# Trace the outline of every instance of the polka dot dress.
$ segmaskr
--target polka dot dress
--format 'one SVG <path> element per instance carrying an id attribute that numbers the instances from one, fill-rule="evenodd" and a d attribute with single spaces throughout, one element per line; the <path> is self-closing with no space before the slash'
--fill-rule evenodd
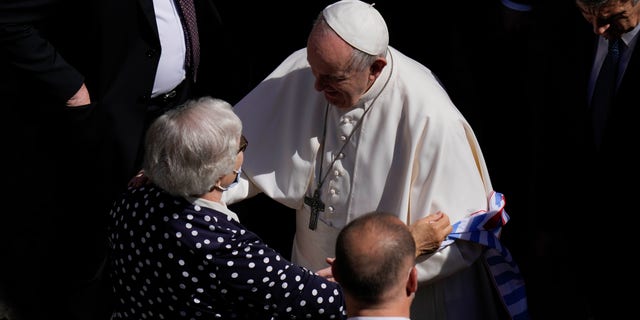
<path id="1" fill-rule="evenodd" d="M 314 274 L 308 270 L 290 263 L 269 247 L 256 235 L 225 214 L 208 207 L 195 205 L 180 197 L 174 197 L 156 187 L 148 185 L 138 188 L 130 188 L 112 207 L 109 231 L 109 272 L 115 297 L 115 309 L 111 319 L 345 319 L 344 302 L 338 285 Z"/>

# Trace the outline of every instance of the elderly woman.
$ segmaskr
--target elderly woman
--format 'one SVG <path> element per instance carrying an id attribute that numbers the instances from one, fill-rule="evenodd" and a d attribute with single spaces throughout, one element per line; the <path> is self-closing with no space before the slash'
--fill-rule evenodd
<path id="1" fill-rule="evenodd" d="M 247 142 L 241 136 L 242 124 L 227 102 L 210 98 L 201 98 L 169 111 L 154 122 L 147 133 L 143 169 L 148 183 L 136 187 L 132 187 L 117 200 L 112 208 L 109 235 L 110 259 L 109 270 L 115 297 L 115 308 L 111 319 L 259 319 L 284 318 L 343 319 L 345 315 L 342 293 L 337 284 L 306 269 L 292 264 L 268 246 L 255 234 L 247 230 L 221 200 L 222 193 L 233 186 L 239 175 Z"/>

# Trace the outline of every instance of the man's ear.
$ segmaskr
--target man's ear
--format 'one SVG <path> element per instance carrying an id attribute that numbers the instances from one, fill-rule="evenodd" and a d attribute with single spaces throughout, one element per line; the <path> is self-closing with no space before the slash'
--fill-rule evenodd
<path id="1" fill-rule="evenodd" d="M 332 276 L 334 280 L 334 281 L 339 282 L 340 282 L 340 281 L 337 276 L 336 273 L 336 269 L 335 271 L 336 267 L 335 260 L 334 261 L 331 265 L 331 268 Z"/>
<path id="2" fill-rule="evenodd" d="M 411 270 L 408 277 L 406 287 L 406 292 L 407 296 L 409 296 L 413 294 L 417 291 L 418 285 L 418 281 L 417 268 L 414 266 Z"/>
<path id="3" fill-rule="evenodd" d="M 378 57 L 373 63 L 370 67 L 370 72 L 372 77 L 373 76 L 376 78 L 380 75 L 382 71 L 387 64 L 387 60 L 381 57 Z"/>

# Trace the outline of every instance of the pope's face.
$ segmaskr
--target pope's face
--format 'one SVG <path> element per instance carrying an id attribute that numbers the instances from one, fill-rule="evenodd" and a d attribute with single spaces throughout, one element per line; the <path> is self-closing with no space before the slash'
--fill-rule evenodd
<path id="1" fill-rule="evenodd" d="M 354 49 L 333 32 L 324 32 L 318 28 L 314 28 L 310 35 L 307 45 L 307 58 L 316 81 L 313 87 L 318 91 L 323 93 L 328 102 L 340 108 L 349 108 L 355 105 L 376 78 L 371 76 L 371 68 L 365 68 L 365 70 L 354 70 L 351 67 L 351 56 Z"/>
<path id="2" fill-rule="evenodd" d="M 593 8 L 585 6 L 580 0 L 576 0 L 577 5 L 585 19 L 592 24 L 594 33 L 601 35 L 608 39 L 613 38 L 617 38 L 624 33 L 630 31 L 640 23 L 640 3 L 635 5 L 632 0 L 612 0 L 598 8 Z"/>

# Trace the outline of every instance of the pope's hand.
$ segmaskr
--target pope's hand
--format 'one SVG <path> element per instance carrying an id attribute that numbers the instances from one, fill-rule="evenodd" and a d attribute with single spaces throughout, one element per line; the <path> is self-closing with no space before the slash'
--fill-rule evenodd
<path id="1" fill-rule="evenodd" d="M 435 252 L 440 246 L 442 242 L 452 230 L 449 218 L 445 213 L 439 211 L 435 214 L 431 214 L 417 221 L 409 226 L 416 245 L 416 257 L 425 254 L 429 254 Z"/>

